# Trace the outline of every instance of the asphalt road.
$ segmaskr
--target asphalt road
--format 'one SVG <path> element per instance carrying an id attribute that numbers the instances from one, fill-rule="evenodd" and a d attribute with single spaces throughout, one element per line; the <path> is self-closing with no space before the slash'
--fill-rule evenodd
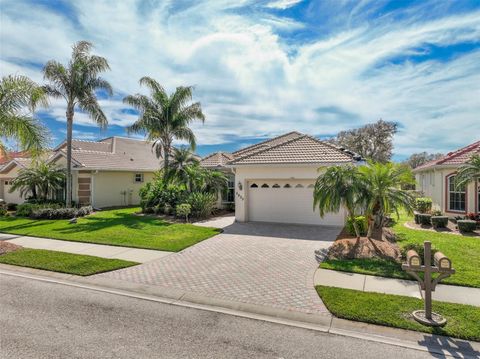
<path id="1" fill-rule="evenodd" d="M 200 358 L 379 358 L 419 358 L 432 357 L 428 353 L 346 337 L 205 311 L 174 306 L 88 290 L 15 277 L 0 275 L 0 357 L 5 358 Z"/>

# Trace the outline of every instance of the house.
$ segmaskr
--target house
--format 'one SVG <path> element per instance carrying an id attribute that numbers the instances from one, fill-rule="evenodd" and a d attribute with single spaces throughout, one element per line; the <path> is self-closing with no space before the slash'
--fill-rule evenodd
<path id="1" fill-rule="evenodd" d="M 422 192 L 424 196 L 432 198 L 434 206 L 450 216 L 460 215 L 464 215 L 471 212 L 476 213 L 480 213 L 480 183 L 471 183 L 467 186 L 458 188 L 455 184 L 456 174 L 460 166 L 468 161 L 473 154 L 480 154 L 480 140 L 465 147 L 449 153 L 438 159 L 429 162 L 414 169 L 417 185 L 417 190 Z"/>
<path id="2" fill-rule="evenodd" d="M 72 147 L 72 174 L 73 200 L 80 204 L 91 204 L 95 207 L 102 207 L 136 205 L 140 204 L 139 190 L 145 182 L 152 180 L 154 176 L 154 172 L 159 170 L 162 166 L 161 160 L 157 158 L 149 142 L 135 139 L 118 137 L 111 137 L 96 141 L 73 140 Z M 30 159 L 20 158 L 14 158 L 0 168 L 0 195 L 6 202 L 19 203 L 25 201 L 18 192 L 9 193 L 10 181 L 15 177 L 19 170 L 28 166 Z M 62 167 L 66 167 L 66 141 L 53 149 L 53 153 L 46 161 L 55 163 Z M 63 199 L 65 195 L 63 191 L 57 194 L 58 199 Z"/>
<path id="3" fill-rule="evenodd" d="M 319 174 L 319 167 L 362 162 L 360 156 L 299 132 L 291 132 L 239 150 L 230 154 L 218 153 L 206 157 L 212 168 L 225 171 L 231 170 L 234 175 L 234 181 L 229 185 L 229 190 L 234 199 L 236 220 L 240 222 L 253 221 L 319 225 L 344 225 L 346 215 L 343 210 L 338 213 L 329 213 L 322 219 L 313 208 L 313 189 L 315 181 Z"/>

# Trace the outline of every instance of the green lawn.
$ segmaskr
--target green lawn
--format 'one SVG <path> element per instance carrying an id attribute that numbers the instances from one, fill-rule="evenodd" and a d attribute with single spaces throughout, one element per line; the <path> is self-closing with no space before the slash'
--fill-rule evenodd
<path id="1" fill-rule="evenodd" d="M 140 208 L 125 208 L 104 211 L 79 219 L 77 224 L 69 224 L 67 220 L 35 220 L 27 218 L 7 217 L 0 217 L 0 232 L 51 238 L 64 240 L 94 243 L 169 251 L 176 252 L 220 233 L 219 229 L 195 226 L 190 224 L 172 223 L 150 216 L 142 216 L 134 215 Z"/>
<path id="2" fill-rule="evenodd" d="M 399 328 L 455 337 L 462 339 L 480 341 L 480 307 L 433 301 L 432 307 L 434 312 L 440 313 L 447 318 L 447 324 L 442 328 L 433 328 L 424 326 L 416 322 L 411 316 L 411 312 L 418 309 L 423 309 L 423 301 L 416 298 L 359 291 L 340 288 L 317 286 L 316 290 L 330 312 L 340 318 Z"/>
<path id="3" fill-rule="evenodd" d="M 404 223 L 412 219 L 405 215 L 402 215 L 393 228 L 399 239 L 397 244 L 401 247 L 414 243 L 423 244 L 424 241 L 431 240 L 433 248 L 442 252 L 452 260 L 453 266 L 458 273 L 442 281 L 441 283 L 465 286 L 476 287 L 480 287 L 480 238 L 428 231 L 405 228 Z M 389 277 L 406 278 L 411 278 L 401 270 L 401 264 L 385 260 L 369 260 L 357 259 L 355 260 L 327 260 L 321 264 L 321 268 Z"/>
<path id="4" fill-rule="evenodd" d="M 16 251 L 0 255 L 0 263 L 20 266 L 78 275 L 86 276 L 119 269 L 139 264 L 139 263 L 117 259 L 109 259 L 86 255 L 73 254 L 69 253 L 37 249 L 22 248 Z"/>

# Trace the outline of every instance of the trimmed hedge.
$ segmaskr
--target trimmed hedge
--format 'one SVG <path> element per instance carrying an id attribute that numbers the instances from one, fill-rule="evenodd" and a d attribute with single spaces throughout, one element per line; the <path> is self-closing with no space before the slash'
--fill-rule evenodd
<path id="1" fill-rule="evenodd" d="M 42 209 L 57 209 L 62 208 L 60 204 L 47 203 L 49 204 L 28 203 L 24 203 L 19 205 L 18 204 L 17 209 L 15 215 L 21 217 L 30 217 L 34 211 L 36 211 Z"/>
<path id="2" fill-rule="evenodd" d="M 431 225 L 431 214 L 423 213 L 419 213 L 418 215 L 417 213 L 419 224 L 424 225 Z"/>
<path id="3" fill-rule="evenodd" d="M 431 223 L 434 229 L 435 228 L 446 228 L 448 224 L 448 216 L 432 216 L 431 219 Z"/>
<path id="4" fill-rule="evenodd" d="M 427 213 L 431 211 L 432 207 L 432 199 L 428 197 L 423 197 L 415 199 L 415 206 L 417 211 L 421 213 Z"/>
<path id="5" fill-rule="evenodd" d="M 472 220 L 458 220 L 457 222 L 458 228 L 460 232 L 473 232 L 476 228 L 476 221 Z"/>
<path id="6" fill-rule="evenodd" d="M 86 206 L 79 209 L 73 208 L 44 208 L 33 211 L 30 217 L 36 219 L 71 219 L 77 217 L 82 217 L 87 215 L 93 212 L 93 208 L 90 206 Z"/>
<path id="7" fill-rule="evenodd" d="M 347 218 L 346 225 L 346 229 L 349 235 L 355 236 L 356 235 L 353 223 L 355 220 L 355 224 L 356 223 L 360 233 L 362 236 L 366 235 L 368 228 L 368 222 L 365 216 L 356 216 L 353 221 L 350 217 Z"/>

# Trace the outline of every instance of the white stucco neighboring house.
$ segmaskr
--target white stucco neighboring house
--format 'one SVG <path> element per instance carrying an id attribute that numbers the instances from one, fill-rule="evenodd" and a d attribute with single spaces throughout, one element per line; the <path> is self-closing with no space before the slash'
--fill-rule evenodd
<path id="1" fill-rule="evenodd" d="M 455 177 L 459 167 L 468 161 L 473 154 L 480 154 L 480 140 L 465 147 L 448 153 L 440 158 L 427 163 L 414 169 L 417 185 L 416 189 L 424 194 L 424 196 L 432 198 L 434 207 L 439 209 L 450 216 L 461 215 L 468 213 L 480 213 L 480 185 L 478 181 L 462 188 L 455 187 Z"/>
<path id="2" fill-rule="evenodd" d="M 317 225 L 333 225 L 344 226 L 346 215 L 343 210 L 338 213 L 329 213 L 323 219 L 313 208 L 313 189 L 315 181 L 319 174 L 318 169 L 322 167 L 350 163 L 360 163 L 361 157 L 354 154 L 312 137 L 298 132 L 291 132 L 239 150 L 230 154 L 219 153 L 209 156 L 210 160 L 217 159 L 217 169 L 231 170 L 234 175 L 234 181 L 230 181 L 229 191 L 234 199 L 236 220 L 240 222 L 254 221 Z"/>
<path id="3" fill-rule="evenodd" d="M 153 179 L 154 173 L 162 167 L 162 161 L 157 158 L 149 142 L 135 139 L 119 137 L 110 137 L 97 141 L 73 140 L 72 149 L 72 166 L 73 200 L 80 204 L 91 204 L 97 208 L 116 206 L 138 205 L 140 203 L 139 190 L 145 183 Z M 18 203 L 25 201 L 18 192 L 9 193 L 9 183 L 16 175 L 20 169 L 26 167 L 28 159 L 14 158 L 0 168 L 0 198 L 4 198 L 5 202 Z M 53 154 L 48 158 L 47 162 L 53 162 L 62 167 L 66 167 L 66 143 L 64 142 L 53 150 Z M 64 193 L 57 196 L 64 196 Z"/>

